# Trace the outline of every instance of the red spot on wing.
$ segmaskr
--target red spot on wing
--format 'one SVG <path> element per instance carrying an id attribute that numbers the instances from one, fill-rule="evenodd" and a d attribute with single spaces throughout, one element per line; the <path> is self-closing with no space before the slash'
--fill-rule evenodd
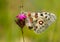
<path id="1" fill-rule="evenodd" d="M 44 23 L 41 19 L 39 22 L 40 26 L 41 25 Z"/>
<path id="2" fill-rule="evenodd" d="M 39 14 L 35 13 L 35 18 L 38 18 L 38 15 Z"/>

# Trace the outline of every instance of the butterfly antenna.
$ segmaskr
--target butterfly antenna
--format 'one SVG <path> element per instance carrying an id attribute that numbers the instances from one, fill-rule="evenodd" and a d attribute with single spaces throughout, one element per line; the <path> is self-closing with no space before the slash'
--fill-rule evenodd
<path id="1" fill-rule="evenodd" d="M 25 0 L 20 0 L 20 8 L 21 14 L 23 11 L 23 7 L 24 9 L 23 1 Z"/>

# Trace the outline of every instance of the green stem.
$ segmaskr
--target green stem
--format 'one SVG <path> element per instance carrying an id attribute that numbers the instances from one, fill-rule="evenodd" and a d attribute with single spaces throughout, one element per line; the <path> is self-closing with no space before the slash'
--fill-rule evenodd
<path id="1" fill-rule="evenodd" d="M 23 28 L 22 31 L 23 42 L 25 42 L 24 37 Z"/>

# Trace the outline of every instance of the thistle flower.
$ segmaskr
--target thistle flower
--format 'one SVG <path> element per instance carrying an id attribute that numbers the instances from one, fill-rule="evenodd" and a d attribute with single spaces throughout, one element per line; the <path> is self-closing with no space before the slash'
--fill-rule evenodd
<path id="1" fill-rule="evenodd" d="M 22 13 L 17 16 L 15 17 L 21 20 L 25 20 L 26 19 L 26 15 L 23 13 Z"/>
<path id="2" fill-rule="evenodd" d="M 14 21 L 18 24 L 19 27 L 23 28 L 25 25 L 25 19 L 27 18 L 25 14 L 23 13 L 19 14 L 17 17 L 16 15 L 17 20 Z"/>

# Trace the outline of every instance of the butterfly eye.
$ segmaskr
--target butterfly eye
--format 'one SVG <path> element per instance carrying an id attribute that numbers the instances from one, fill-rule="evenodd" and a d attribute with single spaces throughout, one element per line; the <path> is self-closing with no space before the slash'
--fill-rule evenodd
<path id="1" fill-rule="evenodd" d="M 44 23 L 42 22 L 44 21 L 40 20 L 39 23 L 41 25 Z"/>

